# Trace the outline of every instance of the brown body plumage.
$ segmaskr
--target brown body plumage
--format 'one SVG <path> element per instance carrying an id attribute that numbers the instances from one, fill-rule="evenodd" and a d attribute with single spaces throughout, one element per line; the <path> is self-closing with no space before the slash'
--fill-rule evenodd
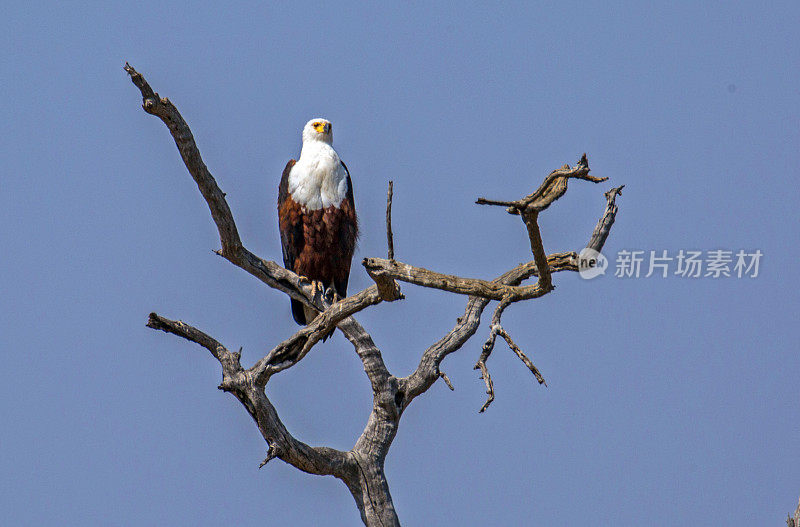
<path id="1" fill-rule="evenodd" d="M 289 191 L 289 176 L 296 161 L 291 159 L 284 170 L 279 189 L 278 212 L 284 263 L 285 267 L 313 281 L 320 281 L 326 289 L 332 287 L 340 298 L 346 297 L 350 267 L 358 233 L 357 219 L 354 203 L 351 179 L 347 171 L 347 193 L 339 204 L 312 210 L 294 200 Z M 304 308 L 303 304 L 291 299 L 292 314 L 297 324 L 306 324 L 314 320 L 310 310 Z"/>

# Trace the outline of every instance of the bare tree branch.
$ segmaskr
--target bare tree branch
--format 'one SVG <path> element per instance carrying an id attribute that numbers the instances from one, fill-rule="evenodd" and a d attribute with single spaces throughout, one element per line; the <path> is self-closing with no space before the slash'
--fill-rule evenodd
<path id="1" fill-rule="evenodd" d="M 443 380 L 447 386 L 451 391 L 454 391 L 454 387 L 451 382 L 447 375 L 442 371 L 440 369 L 439 374 L 439 375 Z"/>
<path id="2" fill-rule="evenodd" d="M 475 369 L 480 369 L 482 377 L 486 385 L 488 398 L 478 412 L 483 413 L 493 401 L 495 397 L 493 384 L 488 370 L 487 361 L 494 347 L 497 335 L 503 336 L 509 346 L 535 375 L 541 385 L 545 382 L 538 370 L 513 341 L 509 334 L 503 328 L 501 322 L 502 313 L 515 299 L 509 295 L 505 295 L 501 300 L 493 315 L 489 338 L 484 344 Z M 538 223 L 538 210 L 527 209 L 519 209 L 527 230 L 537 272 L 538 278 L 536 286 L 545 294 L 553 289 L 549 262 L 544 250 Z M 581 160 L 588 170 L 585 153 Z M 564 191 L 567 189 L 564 182 Z M 566 182 L 566 177 L 561 178 Z"/>
<path id="3" fill-rule="evenodd" d="M 493 315 L 490 327 L 490 333 L 482 348 L 482 350 L 474 369 L 480 369 L 481 375 L 487 386 L 487 393 L 489 396 L 484 404 L 479 411 L 481 413 L 485 411 L 493 401 L 495 397 L 493 386 L 488 370 L 487 361 L 494 348 L 497 336 L 501 337 L 505 340 L 509 347 L 522 361 L 534 375 L 539 383 L 546 385 L 544 378 L 536 367 L 517 345 L 501 324 L 501 318 L 504 311 L 510 304 L 511 302 L 504 300 L 499 303 Z"/>
<path id="4" fill-rule="evenodd" d="M 239 362 L 240 354 L 229 351 L 217 341 L 205 333 L 195 328 L 180 321 L 173 321 L 162 317 L 154 313 L 150 313 L 146 326 L 155 329 L 171 333 L 196 343 L 209 350 L 214 357 L 218 360 L 226 371 L 232 374 L 238 373 L 242 370 Z"/>
<path id="5" fill-rule="evenodd" d="M 495 394 L 492 380 L 486 365 L 486 359 L 489 357 L 482 354 L 478 362 L 475 367 L 477 369 L 479 368 L 481 372 L 481 377 L 484 381 L 486 385 L 486 392 L 488 395 L 487 399 L 479 410 L 479 413 L 483 413 L 494 400 Z"/>
<path id="6" fill-rule="evenodd" d="M 289 338 L 276 346 L 263 358 L 256 363 L 250 370 L 259 385 L 265 385 L 270 376 L 291 367 L 302 359 L 310 350 L 317 343 L 344 319 L 370 306 L 380 303 L 381 299 L 376 286 L 372 286 L 360 292 L 339 301 L 329 307 L 310 324 L 302 328 Z M 352 330 L 357 332 L 357 327 Z"/>
<path id="7" fill-rule="evenodd" d="M 219 387 L 237 397 L 255 421 L 269 448 L 261 466 L 276 457 L 310 474 L 333 475 L 348 485 L 366 525 L 399 525 L 384 472 L 384 462 L 398 428 L 401 415 L 413 399 L 425 391 L 440 377 L 452 391 L 453 387 L 439 365 L 447 355 L 459 349 L 477 331 L 483 311 L 492 300 L 500 302 L 493 315 L 490 333 L 476 367 L 481 370 L 489 397 L 481 410 L 485 410 L 495 397 L 486 362 L 499 335 L 543 385 L 545 379 L 504 328 L 500 317 L 511 303 L 537 298 L 553 290 L 552 272 L 578 271 L 578 255 L 573 251 L 546 256 L 538 223 L 538 214 L 566 192 L 568 178 L 599 182 L 607 179 L 590 176 L 585 154 L 573 169 L 567 165 L 549 174 L 537 190 L 520 200 L 504 202 L 479 199 L 477 203 L 507 206 L 510 213 L 521 215 L 527 230 L 534 261 L 518 265 L 492 281 L 443 274 L 395 261 L 391 217 L 393 183 L 389 183 L 386 214 L 388 259 L 364 258 L 363 265 L 376 284 L 331 305 L 321 294 L 315 294 L 310 284 L 278 264 L 256 256 L 244 247 L 224 195 L 203 161 L 189 127 L 169 99 L 159 97 L 140 74 L 126 63 L 125 69 L 142 94 L 144 111 L 160 118 L 169 128 L 186 166 L 205 199 L 218 230 L 222 249 L 218 254 L 271 287 L 321 312 L 315 320 L 269 351 L 248 370 L 241 366 L 240 353 L 232 352 L 204 332 L 182 322 L 151 314 L 147 326 L 180 336 L 207 348 L 222 366 L 223 380 Z M 353 346 L 373 389 L 373 407 L 363 431 L 349 452 L 324 447 L 311 447 L 293 437 L 283 425 L 264 390 L 271 376 L 300 362 L 325 335 L 337 326 Z M 403 298 L 396 280 L 469 296 L 464 314 L 444 337 L 424 351 L 417 369 L 405 378 L 397 378 L 389 372 L 370 334 L 351 316 L 372 305 Z M 601 250 L 616 216 L 615 198 L 621 187 L 606 193 L 607 207 L 590 240 L 590 247 Z M 522 287 L 521 282 L 535 276 L 538 282 Z"/>
<path id="8" fill-rule="evenodd" d="M 531 212 L 526 211 L 522 213 L 522 217 L 527 229 L 530 243 L 539 278 L 536 285 L 546 293 L 552 290 L 551 273 L 538 225 L 538 211 Z"/>
<path id="9" fill-rule="evenodd" d="M 485 205 L 496 205 L 508 207 L 509 214 L 520 214 L 526 211 L 531 212 L 535 211 L 539 212 L 545 209 L 553 202 L 562 196 L 567 191 L 567 180 L 571 178 L 581 179 L 597 183 L 605 181 L 609 178 L 598 178 L 588 175 L 589 169 L 586 154 L 583 154 L 577 165 L 572 168 L 567 165 L 550 173 L 538 189 L 531 194 L 519 200 L 511 201 L 499 201 L 480 198 L 475 203 Z"/>
<path id="10" fill-rule="evenodd" d="M 615 200 L 618 195 L 622 195 L 623 184 L 621 186 L 611 189 L 604 194 L 607 201 L 607 205 L 604 214 L 599 220 L 588 242 L 587 247 L 596 251 L 600 252 L 602 249 L 613 225 L 616 217 L 617 207 Z"/>
<path id="11" fill-rule="evenodd" d="M 502 336 L 511 350 L 515 353 L 531 372 L 537 380 L 539 384 L 547 385 L 546 381 L 534 364 L 515 343 L 507 332 L 501 326 L 498 331 L 498 335 Z"/>
<path id="12" fill-rule="evenodd" d="M 368 274 L 376 283 L 381 298 L 386 301 L 392 301 L 404 298 L 396 281 L 382 273 L 374 273 L 370 268 L 365 266 Z M 393 194 L 393 182 L 389 180 L 387 196 L 386 217 L 386 222 L 388 257 L 390 261 L 394 261 L 394 256 L 393 235 L 391 221 L 391 214 Z"/>
<path id="13" fill-rule="evenodd" d="M 147 112 L 160 118 L 167 126 L 174 139 L 180 153 L 186 166 L 208 204 L 214 221 L 219 231 L 223 254 L 227 257 L 236 254 L 241 247 L 241 241 L 229 207 L 222 192 L 203 161 L 194 139 L 192 132 L 175 107 L 167 98 L 161 98 L 152 89 L 142 75 L 135 71 L 127 62 L 124 68 L 129 74 L 133 83 L 140 89 L 143 99 L 143 109 Z"/>
<path id="14" fill-rule="evenodd" d="M 514 302 L 536 298 L 549 292 L 539 284 L 528 286 L 511 286 L 499 282 L 468 278 L 440 273 L 420 267 L 416 267 L 397 261 L 391 261 L 378 258 L 365 258 L 363 264 L 371 276 L 387 277 L 429 288 L 439 289 L 453 293 L 484 298 L 498 301 L 508 297 Z"/>
<path id="15" fill-rule="evenodd" d="M 471 295 L 467 303 L 464 315 L 459 318 L 455 327 L 446 335 L 426 350 L 416 370 L 411 375 L 400 379 L 400 389 L 405 395 L 405 407 L 416 397 L 427 390 L 439 377 L 438 373 L 441 361 L 449 354 L 457 350 L 477 331 L 482 313 L 491 299 L 498 299 L 475 285 L 476 290 L 480 290 L 481 296 Z M 535 262 L 526 262 L 508 271 L 491 283 L 514 287 L 529 277 L 539 275 Z M 542 269 L 548 268 L 550 273 L 567 270 L 578 271 L 576 252 L 554 254 L 547 257 L 548 266 L 541 265 Z M 488 404 L 494 399 L 494 392 L 486 364 L 486 359 L 479 359 L 475 369 L 480 369 L 489 395 Z M 610 226 L 614 221 L 617 209 L 608 205 L 598 223 Z M 444 276 L 438 276 L 438 281 L 434 280 L 419 284 L 451 291 Z M 602 250 L 606 237 L 596 239 L 596 250 Z M 384 268 L 383 262 L 378 259 L 371 259 L 370 263 Z M 612 201 L 617 194 L 610 191 L 606 196 L 607 201 Z M 412 273 L 406 271 L 403 276 L 409 276 L 408 282 L 418 283 L 411 278 Z M 496 335 L 491 334 L 487 342 L 493 346 Z M 588 172 L 588 165 L 584 154 L 581 161 Z M 390 273 L 396 278 L 403 280 L 398 274 Z M 531 240 L 532 250 L 536 244 L 535 240 Z M 502 295 L 499 300 L 505 300 Z M 483 410 L 489 406 L 485 404 Z"/>
<path id="16" fill-rule="evenodd" d="M 223 371 L 223 380 L 219 388 L 235 395 L 242 403 L 256 422 L 262 435 L 269 445 L 270 452 L 268 459 L 277 457 L 303 471 L 320 475 L 333 475 L 341 479 L 352 477 L 354 468 L 345 453 L 334 449 L 311 447 L 295 439 L 286 429 L 264 392 L 256 387 L 249 372 L 243 369 L 239 363 L 240 353 L 231 352 L 216 340 L 200 330 L 183 322 L 168 319 L 152 312 L 147 323 L 148 327 L 171 333 L 196 343 L 208 349 L 221 364 Z"/>
<path id="17" fill-rule="evenodd" d="M 386 217 L 387 240 L 388 254 L 388 260 L 394 260 L 394 251 L 392 227 L 392 211 L 393 189 L 393 181 L 389 181 L 388 186 L 387 198 Z"/>

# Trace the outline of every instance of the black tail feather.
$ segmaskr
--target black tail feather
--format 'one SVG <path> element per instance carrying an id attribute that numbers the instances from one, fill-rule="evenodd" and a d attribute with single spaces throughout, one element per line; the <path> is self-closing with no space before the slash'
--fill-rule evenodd
<path id="1" fill-rule="evenodd" d="M 303 305 L 302 303 L 294 299 L 291 299 L 291 309 L 294 320 L 300 325 L 306 325 L 306 320 Z"/>
<path id="2" fill-rule="evenodd" d="M 291 299 L 291 307 L 292 315 L 295 321 L 300 325 L 306 325 L 307 323 L 303 304 L 297 300 Z M 334 334 L 336 328 L 334 328 L 322 338 L 323 343 Z"/>

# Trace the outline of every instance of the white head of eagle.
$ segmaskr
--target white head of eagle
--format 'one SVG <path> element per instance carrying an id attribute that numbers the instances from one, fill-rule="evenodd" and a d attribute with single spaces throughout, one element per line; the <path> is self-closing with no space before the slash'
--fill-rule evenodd
<path id="1" fill-rule="evenodd" d="M 291 159 L 285 167 L 279 187 L 278 210 L 283 257 L 285 267 L 315 283 L 320 283 L 326 290 L 332 287 L 339 298 L 346 297 L 349 272 L 358 232 L 352 184 L 349 172 L 332 146 L 332 124 L 327 119 L 317 118 L 309 121 L 304 127 L 302 133 L 302 149 L 298 160 Z M 316 316 L 316 312 L 296 300 L 291 300 L 292 315 L 299 324 L 309 324 Z"/>
<path id="2" fill-rule="evenodd" d="M 328 120 L 321 118 L 316 118 L 311 120 L 303 127 L 302 138 L 304 145 L 308 142 L 317 141 L 321 141 L 330 145 L 332 144 L 332 124 Z"/>

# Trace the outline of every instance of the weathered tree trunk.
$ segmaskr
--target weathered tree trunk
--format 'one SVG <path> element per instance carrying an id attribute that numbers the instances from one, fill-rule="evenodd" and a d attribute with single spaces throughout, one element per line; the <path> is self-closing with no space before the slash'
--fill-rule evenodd
<path id="1" fill-rule="evenodd" d="M 356 502 L 363 522 L 367 527 L 394 526 L 400 525 L 390 494 L 383 467 L 383 461 L 354 453 L 352 453 L 357 460 L 359 475 L 357 484 L 348 486 Z"/>

